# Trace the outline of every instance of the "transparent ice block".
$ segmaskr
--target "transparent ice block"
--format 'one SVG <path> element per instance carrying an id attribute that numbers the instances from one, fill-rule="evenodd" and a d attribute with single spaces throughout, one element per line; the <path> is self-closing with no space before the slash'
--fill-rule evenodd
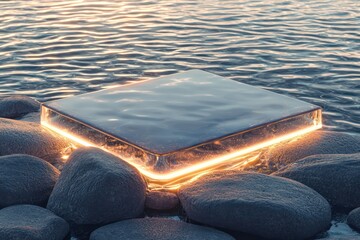
<path id="1" fill-rule="evenodd" d="M 135 166 L 152 182 L 167 182 L 191 173 L 222 163 L 232 157 L 250 152 L 271 144 L 278 139 L 290 137 L 297 133 L 304 133 L 321 127 L 321 111 L 320 107 L 302 101 L 278 94 L 199 70 L 193 70 L 130 85 L 121 85 L 117 87 L 45 103 L 42 107 L 42 123 L 47 126 L 61 133 L 69 134 L 90 144 L 107 150 Z"/>

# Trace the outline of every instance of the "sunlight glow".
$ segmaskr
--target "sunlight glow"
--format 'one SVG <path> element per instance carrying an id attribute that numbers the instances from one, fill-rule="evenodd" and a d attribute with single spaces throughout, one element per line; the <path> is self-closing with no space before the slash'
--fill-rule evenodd
<path id="1" fill-rule="evenodd" d="M 123 159 L 130 164 L 137 168 L 140 172 L 148 178 L 154 181 L 159 182 L 165 182 L 172 181 L 185 176 L 191 174 L 202 171 L 223 163 L 230 160 L 250 153 L 263 148 L 303 135 L 311 132 L 321 128 L 322 126 L 321 120 L 317 122 L 314 120 L 314 125 L 292 132 L 286 134 L 276 138 L 267 141 L 261 142 L 255 145 L 241 149 L 237 151 L 199 163 L 194 164 L 194 165 L 170 172 L 164 173 L 157 173 L 150 171 L 139 165 L 134 163 L 131 159 Z M 114 155 L 119 157 L 119 156 L 102 147 L 93 144 L 86 140 L 74 135 L 63 129 L 58 128 L 50 124 L 43 119 L 41 122 L 42 125 L 79 144 L 84 146 L 101 148 L 105 151 L 109 152 Z"/>

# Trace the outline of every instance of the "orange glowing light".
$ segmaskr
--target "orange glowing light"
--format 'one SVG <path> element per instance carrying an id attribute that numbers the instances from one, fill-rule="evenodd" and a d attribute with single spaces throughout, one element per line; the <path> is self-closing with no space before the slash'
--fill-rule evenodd
<path id="1" fill-rule="evenodd" d="M 254 145 L 249 147 L 243 148 L 237 151 L 217 157 L 216 157 L 205 162 L 197 163 L 189 167 L 184 168 L 170 172 L 164 173 L 157 173 L 150 171 L 139 165 L 134 163 L 131 159 L 126 159 L 122 158 L 130 164 L 137 168 L 142 174 L 148 178 L 157 182 L 167 182 L 198 172 L 208 169 L 223 163 L 230 160 L 250 153 L 269 146 L 306 134 L 316 130 L 322 128 L 321 118 L 319 121 L 314 121 L 314 124 L 312 126 L 288 133 L 283 135 Z M 42 120 L 41 124 L 46 127 L 81 145 L 90 147 L 96 147 L 113 154 L 117 155 L 102 147 L 93 144 L 81 138 L 70 133 L 65 129 L 61 129 L 50 124 L 46 120 Z"/>

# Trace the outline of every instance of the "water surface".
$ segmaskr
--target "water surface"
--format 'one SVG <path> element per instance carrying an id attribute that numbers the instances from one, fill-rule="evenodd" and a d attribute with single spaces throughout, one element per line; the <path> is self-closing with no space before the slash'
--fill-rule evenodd
<path id="1" fill-rule="evenodd" d="M 354 133 L 360 131 L 360 1 L 356 0 L 289 1 L 279 0 L 260 1 L 248 0 L 220 0 L 208 1 L 192 0 L 82 1 L 78 0 L 56 1 L 0 1 L 0 95 L 21 94 L 33 96 L 42 101 L 57 99 L 104 88 L 128 81 L 147 79 L 195 68 L 204 70 L 301 99 L 322 106 L 325 111 L 326 128 Z"/>
<path id="2" fill-rule="evenodd" d="M 158 0 L 108 1 L 74 0 L 52 1 L 48 0 L 14 1 L 0 1 L 0 97 L 15 94 L 30 95 L 41 101 L 48 101 L 106 88 L 120 83 L 148 79 L 196 68 L 307 101 L 322 106 L 324 110 L 325 128 L 350 133 L 360 133 L 360 1 L 356 0 L 301 0 L 240 0 Z M 346 235 L 354 239 L 360 237 L 345 224 L 345 216 L 334 219 L 333 226 L 328 232 L 321 235 L 318 239 L 333 239 Z"/>

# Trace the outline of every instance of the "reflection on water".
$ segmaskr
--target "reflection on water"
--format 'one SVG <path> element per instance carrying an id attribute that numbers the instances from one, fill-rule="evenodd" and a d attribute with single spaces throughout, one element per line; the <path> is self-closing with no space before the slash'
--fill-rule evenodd
<path id="1" fill-rule="evenodd" d="M 323 107 L 326 128 L 355 133 L 360 131 L 360 0 L 324 0 L 320 1 L 276 0 L 214 0 L 210 1 L 192 0 L 161 0 L 105 1 L 75 0 L 53 1 L 38 0 L 28 1 L 0 1 L 0 96 L 16 93 L 33 96 L 43 101 L 61 98 L 109 87 L 122 82 L 147 79 L 194 68 L 200 69 L 305 100 Z M 341 221 L 335 221 L 335 225 L 326 234 L 326 238 L 336 239 L 336 235 L 358 235 L 342 225 Z"/>
<path id="2" fill-rule="evenodd" d="M 105 88 L 120 82 L 151 78 L 193 68 L 197 68 L 302 99 L 322 106 L 325 110 L 325 124 L 327 128 L 350 132 L 360 132 L 360 0 L 289 1 L 277 0 L 265 1 L 243 0 L 218 0 L 210 1 L 190 0 L 94 1 L 71 0 L 63 1 L 0 1 L 0 96 L 15 93 L 34 96 L 41 100 L 50 100 Z"/>

